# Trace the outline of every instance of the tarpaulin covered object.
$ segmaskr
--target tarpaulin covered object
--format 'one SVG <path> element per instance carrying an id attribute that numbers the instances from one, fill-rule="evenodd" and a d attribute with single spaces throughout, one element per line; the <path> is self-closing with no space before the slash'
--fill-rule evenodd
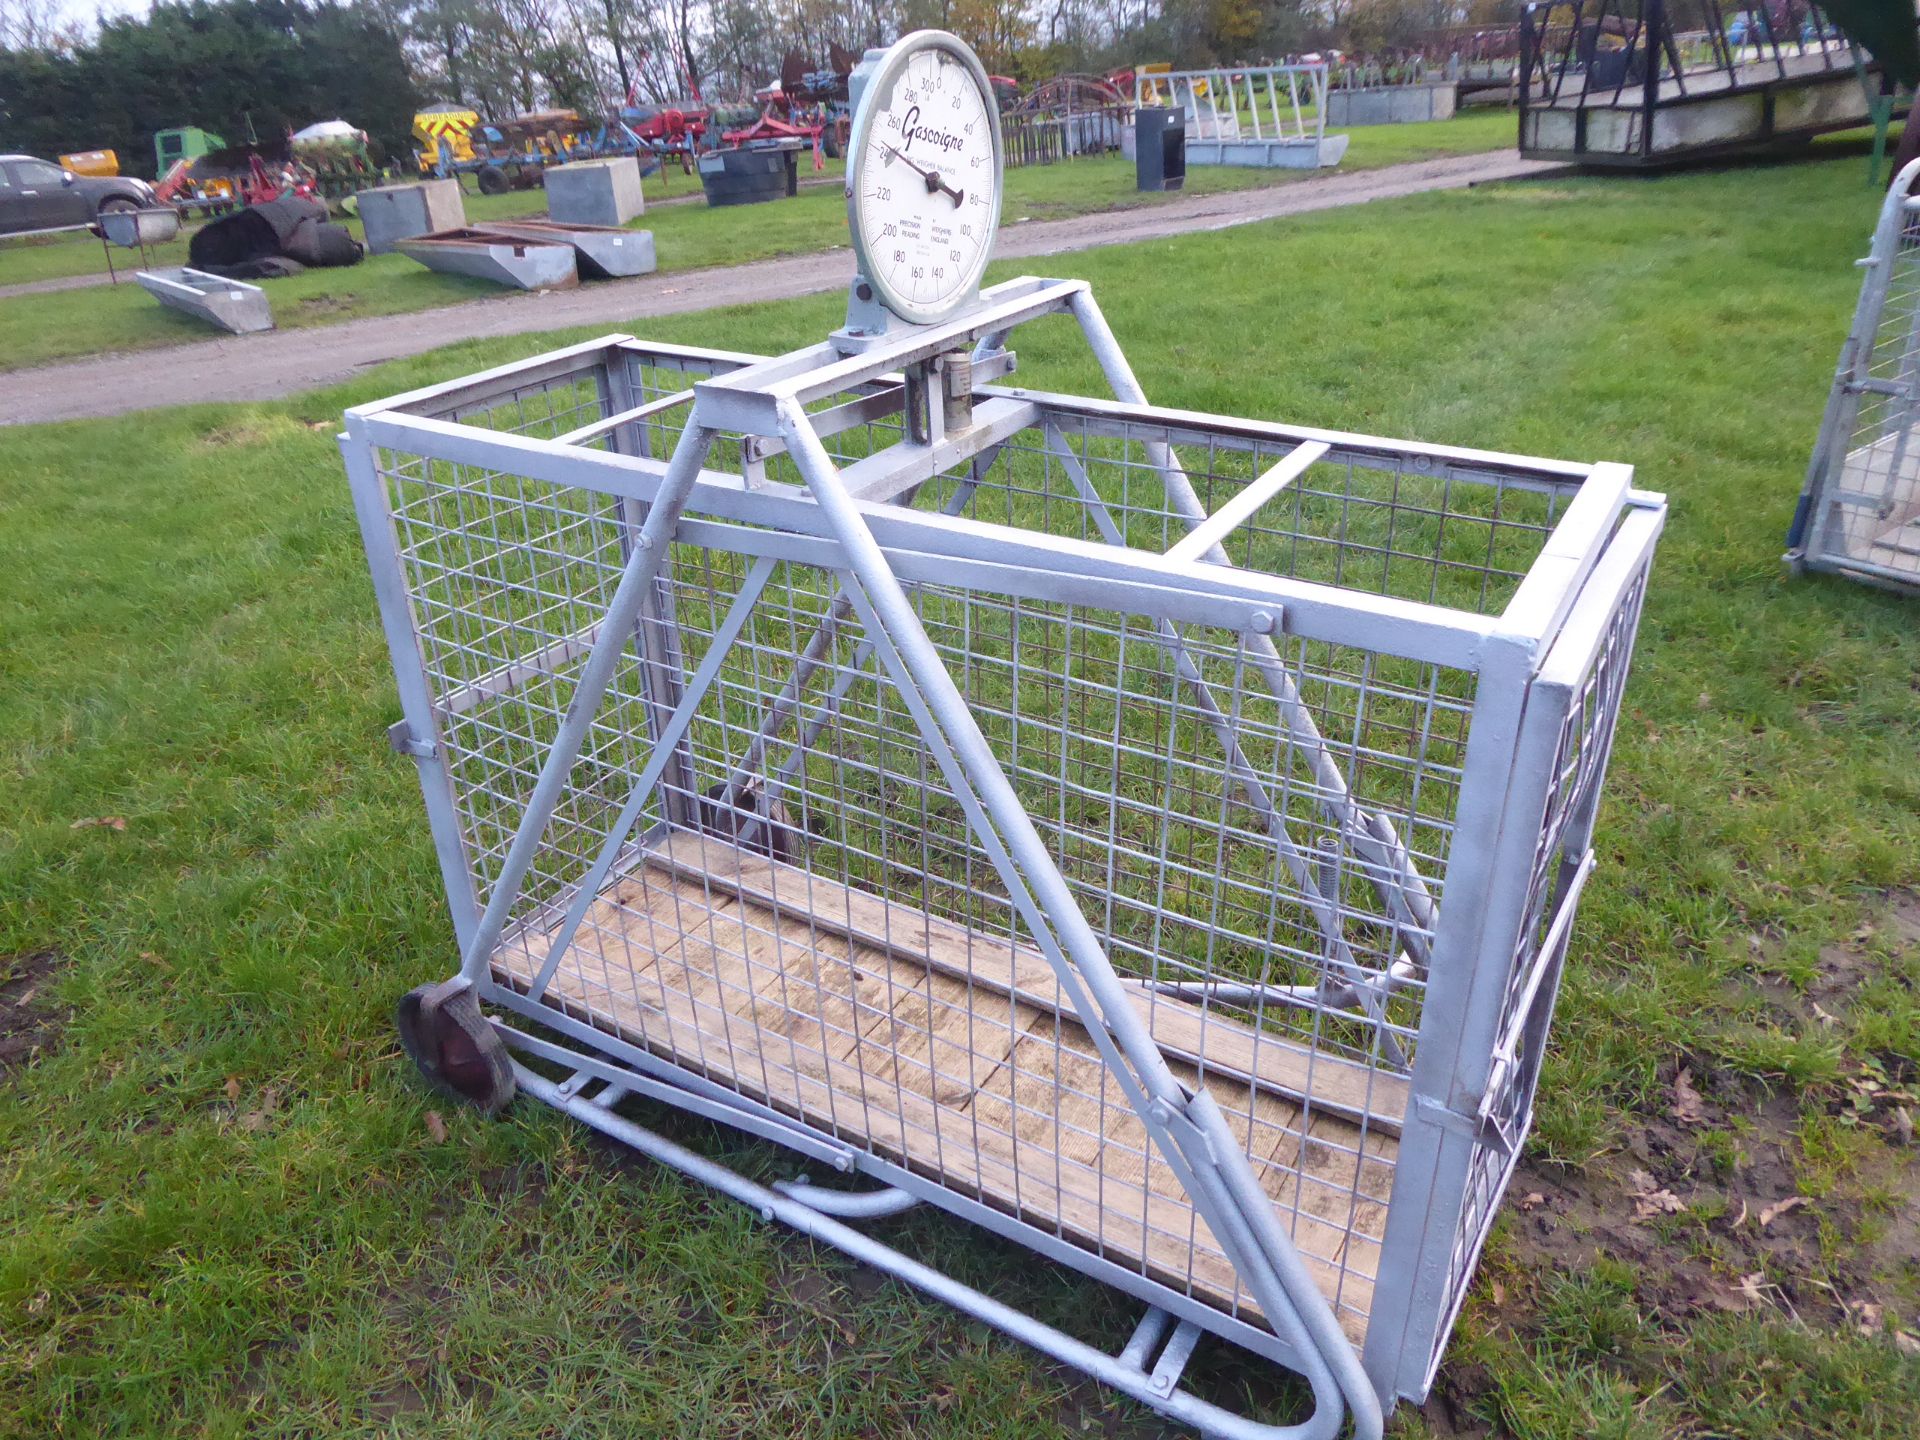
<path id="1" fill-rule="evenodd" d="M 246 209 L 205 226 L 191 238 L 189 249 L 190 264 L 195 268 L 231 278 L 262 278 L 296 273 L 301 266 L 345 266 L 359 263 L 365 251 L 345 227 L 328 223 L 328 210 L 322 202 L 299 196 L 284 196 Z"/>

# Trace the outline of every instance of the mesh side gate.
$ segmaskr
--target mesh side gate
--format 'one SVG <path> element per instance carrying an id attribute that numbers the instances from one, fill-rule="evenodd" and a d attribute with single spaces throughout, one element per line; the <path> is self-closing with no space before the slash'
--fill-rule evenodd
<path id="1" fill-rule="evenodd" d="M 1920 366 L 1920 204 L 1907 194 L 1920 169 L 1910 164 L 1889 190 L 1866 258 L 1860 298 L 1841 357 L 1788 544 L 1788 561 L 1798 567 L 1832 571 L 1900 589 L 1920 589 Z"/>
<path id="2" fill-rule="evenodd" d="M 606 1055 L 671 1084 L 751 1128 L 976 1220 L 1139 1296 L 1177 1327 L 1160 1377 L 1074 1360 L 1171 1414 L 1197 1403 L 1173 1387 L 1197 1329 L 1314 1371 L 1313 1320 L 1279 1276 L 1294 1262 L 1383 1396 L 1424 1390 L 1428 1354 L 1378 1361 L 1376 1290 L 1423 1260 L 1392 1239 L 1389 1214 L 1426 1180 L 1401 1174 L 1455 854 L 1461 846 L 1468 738 L 1485 706 L 1476 646 L 1528 605 L 1538 557 L 1579 539 L 1572 594 L 1614 541 L 1570 500 L 1592 489 L 1583 469 L 980 388 L 977 445 L 897 482 L 864 520 L 923 640 L 1038 847 L 1014 874 L 973 770 L 962 769 L 888 615 L 793 481 L 819 488 L 821 462 L 862 478 L 908 446 L 881 372 L 796 410 L 826 456 L 809 458 L 794 431 L 735 429 L 698 377 L 752 377 L 753 358 L 599 341 L 544 360 L 537 382 L 503 374 L 350 416 L 349 459 L 379 581 L 402 690 L 463 944 L 490 903 L 504 912 L 477 979 L 480 996 Z M 1553 987 L 1578 884 L 1539 878 L 1583 841 L 1632 633 L 1629 617 L 1558 748 L 1555 806 L 1510 954 L 1529 1018 Z M 692 423 L 705 450 L 687 509 L 612 657 L 524 875 L 506 863 L 582 684 Z M 1081 950 L 1024 889 L 1038 862 L 1096 948 Z M 1238 1159 L 1187 1135 L 1196 1120 L 1140 1096 L 1157 1069 Z M 1505 1174 L 1454 1197 L 1475 1253 Z M 1523 1128 L 1539 1036 L 1495 1089 Z M 1443 1336 L 1472 1254 L 1429 1325 Z M 1169 464 L 1200 501 L 1190 514 L 1169 487 Z M 1194 1409 L 1209 1431 L 1245 1424 Z M 1015 1332 L 1062 1353 L 1028 1321 Z"/>

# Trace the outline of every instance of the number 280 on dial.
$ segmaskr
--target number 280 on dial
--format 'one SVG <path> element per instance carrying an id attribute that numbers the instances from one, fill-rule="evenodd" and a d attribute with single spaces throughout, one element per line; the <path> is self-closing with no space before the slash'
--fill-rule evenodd
<path id="1" fill-rule="evenodd" d="M 850 220 L 861 269 L 889 309 L 909 321 L 927 323 L 945 317 L 975 290 L 990 253 L 1000 210 L 1001 158 L 996 106 L 983 68 L 965 45 L 948 35 L 925 32 L 905 38 L 888 51 L 865 89 L 852 138 L 848 184 Z"/>

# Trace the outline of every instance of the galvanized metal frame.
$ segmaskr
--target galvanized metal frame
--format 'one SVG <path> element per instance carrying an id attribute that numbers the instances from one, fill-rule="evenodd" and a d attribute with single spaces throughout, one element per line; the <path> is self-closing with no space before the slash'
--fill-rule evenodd
<path id="1" fill-rule="evenodd" d="M 1188 162 L 1195 164 L 1234 164 L 1307 168 L 1336 164 L 1345 152 L 1349 138 L 1325 133 L 1330 68 L 1320 61 L 1302 63 L 1135 73 L 1133 106 L 1169 106 L 1185 113 Z"/>
<path id="2" fill-rule="evenodd" d="M 1878 586 L 1909 592 L 1920 591 L 1920 418 L 1920 203 L 1910 193 L 1920 178 L 1920 160 L 1907 165 L 1895 179 L 1882 204 L 1867 256 L 1857 262 L 1863 273 L 1860 294 L 1838 364 L 1787 541 L 1786 561 L 1794 568 L 1838 573 Z"/>
<path id="3" fill-rule="evenodd" d="M 521 1066 L 529 1092 L 758 1208 L 872 1262 L 1208 1434 L 1330 1436 L 1350 1414 L 1357 1434 L 1379 1434 L 1381 1402 L 1425 1393 L 1529 1116 L 1545 1032 L 1589 855 L 1594 808 L 1663 500 L 1631 489 L 1628 471 L 1152 408 L 1084 283 L 1025 279 L 990 288 L 966 314 L 881 341 L 853 357 L 826 345 L 772 358 L 608 338 L 350 411 L 342 446 L 403 708 L 394 744 L 416 759 L 467 981 L 485 1001 L 539 1022 L 557 1041 L 499 1026 L 511 1046 L 572 1074 L 562 1083 Z M 1261 1326 L 630 1042 L 542 995 L 603 881 L 653 836 L 630 833 L 681 754 L 678 742 L 775 565 L 811 565 L 839 581 L 827 624 L 857 623 L 866 639 L 837 684 L 875 664 L 912 715 L 924 747 L 1111 1078 L 1267 1318 Z M 1273 642 L 1280 635 L 1435 665 L 1476 676 L 1450 856 L 1442 902 L 1384 815 L 1356 818 L 1335 765 L 1321 803 L 1408 944 L 1390 970 L 1336 961 L 1342 1001 L 1375 1017 L 1381 1054 L 1398 1055 L 1382 1005 L 1403 984 L 1424 987 L 1376 1282 L 1361 1350 L 1348 1341 L 1208 1090 L 1187 1093 L 1119 975 L 918 617 L 911 594 L 921 585 L 982 587 L 995 594 L 1155 617 L 1161 644 L 1222 744 L 1226 772 L 1259 812 L 1264 791 L 1232 739 L 1239 690 L 1223 708 L 1188 657 L 1178 626 L 1237 633 L 1320 771 L 1333 764 Z M 385 455 L 610 496 L 623 516 L 622 578 L 598 623 L 515 662 L 529 671 L 585 659 L 484 906 L 441 739 L 442 719 L 472 701 L 434 694 L 394 524 Z M 1233 566 L 1219 542 L 1322 461 L 1548 496 L 1551 527 L 1497 614 Z M 1106 1356 L 869 1240 L 838 1221 L 925 1200 L 1136 1296 L 1150 1307 L 1122 1355 Z M 514 903 L 610 675 L 631 645 L 671 680 L 648 700 L 655 748 L 574 893 L 528 917 Z M 1012 370 L 1011 332 L 1048 314 L 1073 315 L 1117 396 L 1112 402 L 977 384 L 973 426 L 944 434 L 937 404 L 924 444 L 903 438 L 856 461 L 836 461 L 824 441 L 901 408 L 901 371 L 965 347 L 987 378 Z M 634 1095 L 728 1122 L 887 1189 L 867 1199 L 800 1185 L 767 1192 L 644 1131 L 613 1108 Z M 1008 441 L 1030 432 L 1062 465 L 1101 539 L 1023 532 L 959 513 Z M 1299 1427 L 1260 1427 L 1177 1388 L 1189 1352 L 1204 1330 L 1289 1366 L 1308 1378 L 1317 1406 Z M 1072 451 L 1075 435 L 1136 440 L 1188 535 L 1157 554 L 1128 543 Z M 679 659 L 655 581 L 677 545 L 739 555 L 749 577 L 696 668 Z M 1195 446 L 1281 457 L 1210 515 L 1190 481 L 1179 450 Z M 549 439 L 480 427 L 502 404 L 561 391 L 585 378 L 594 385 L 588 418 L 550 404 Z M 558 920 L 562 937 L 531 982 L 504 983 L 491 962 L 503 938 Z M 1267 824 L 1302 896 L 1330 895 L 1267 800 Z M 690 377 L 686 389 L 650 399 L 627 379 L 633 362 Z M 907 507 L 930 480 L 970 473 L 936 514 Z M 684 416 L 671 459 L 655 458 L 650 428 L 671 410 Z M 738 455 L 738 468 L 706 468 L 716 445 Z M 1274 994 L 1277 1003 L 1313 1007 L 1312 994 Z M 769 477 L 776 458 L 803 484 Z M 511 665 L 485 685 L 521 684 Z"/>

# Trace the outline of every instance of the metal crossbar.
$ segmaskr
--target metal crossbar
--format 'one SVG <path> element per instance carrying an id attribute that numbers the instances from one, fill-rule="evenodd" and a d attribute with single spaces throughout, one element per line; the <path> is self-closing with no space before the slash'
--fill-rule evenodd
<path id="1" fill-rule="evenodd" d="M 607 339 L 349 413 L 343 445 L 406 715 L 397 742 L 418 764 L 469 984 L 478 997 L 551 1033 L 505 1032 L 530 1092 L 914 1281 L 1163 1410 L 1228 1435 L 1378 1433 L 1381 1403 L 1424 1392 L 1529 1119 L 1546 1026 L 1590 860 L 1592 817 L 1661 508 L 1620 471 L 1152 408 L 1083 284 L 1030 278 L 987 290 L 976 309 L 847 355 L 826 346 L 768 358 Z M 1107 1357 L 855 1235 L 841 1222 L 928 1202 L 1124 1290 L 1148 1308 L 1128 1347 Z M 669 1100 L 879 1182 L 868 1194 L 736 1185 L 615 1113 L 629 1097 Z M 1189 1355 L 1210 1334 L 1298 1369 L 1316 1396 L 1311 1419 L 1276 1432 L 1210 1408 L 1180 1388 Z M 1020 325 L 1063 312 L 1077 321 L 1116 396 L 1108 401 L 1000 388 Z M 958 352 L 982 361 L 960 410 L 912 415 L 912 375 Z"/>

